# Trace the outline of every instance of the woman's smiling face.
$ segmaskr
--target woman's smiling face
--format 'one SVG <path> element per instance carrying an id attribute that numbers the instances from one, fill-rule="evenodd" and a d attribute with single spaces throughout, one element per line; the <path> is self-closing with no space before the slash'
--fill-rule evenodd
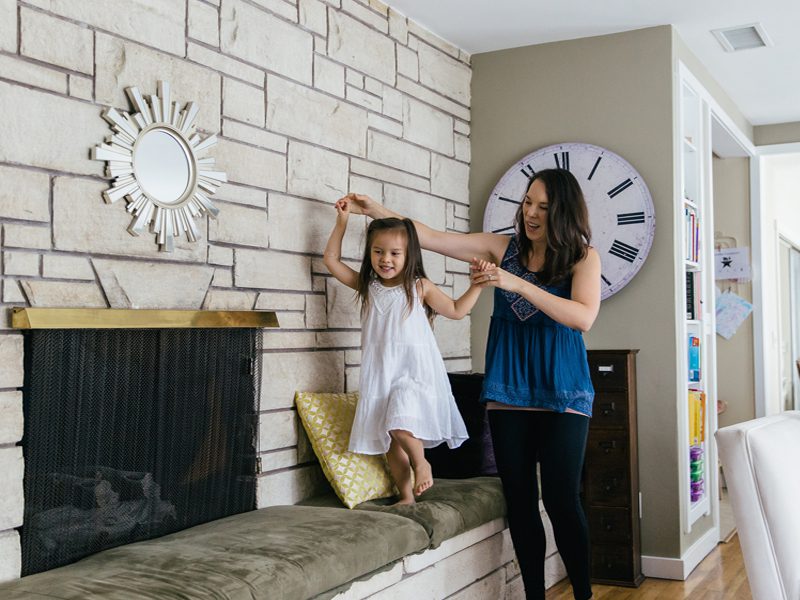
<path id="1" fill-rule="evenodd" d="M 535 243 L 547 241 L 548 201 L 545 185 L 541 180 L 537 179 L 530 186 L 523 202 L 522 209 L 523 220 L 526 237 Z"/>

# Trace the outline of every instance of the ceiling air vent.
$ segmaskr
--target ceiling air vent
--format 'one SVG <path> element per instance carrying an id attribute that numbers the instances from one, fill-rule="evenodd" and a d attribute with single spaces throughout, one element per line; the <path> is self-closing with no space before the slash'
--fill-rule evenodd
<path id="1" fill-rule="evenodd" d="M 711 31 L 726 51 L 731 52 L 749 49 L 769 46 L 773 46 L 762 25 L 758 23 L 747 25 L 713 30 Z"/>

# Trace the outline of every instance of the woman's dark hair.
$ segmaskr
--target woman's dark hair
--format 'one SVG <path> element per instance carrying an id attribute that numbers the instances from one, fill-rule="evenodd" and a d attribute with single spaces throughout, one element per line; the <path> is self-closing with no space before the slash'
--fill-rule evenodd
<path id="1" fill-rule="evenodd" d="M 573 266 L 586 256 L 591 237 L 591 232 L 587 207 L 583 193 L 576 178 L 567 169 L 547 169 L 538 172 L 530 179 L 528 187 L 536 180 L 541 180 L 544 185 L 548 200 L 547 219 L 547 246 L 542 270 L 537 274 L 540 281 L 545 284 L 557 283 L 571 274 Z M 520 264 L 526 268 L 533 248 L 532 243 L 525 234 L 523 202 L 516 213 L 516 233 L 520 249 L 519 258 Z"/>
<path id="2" fill-rule="evenodd" d="M 399 231 L 405 234 L 407 242 L 406 257 L 402 275 L 402 284 L 407 300 L 407 315 L 412 311 L 414 299 L 414 290 L 418 279 L 426 277 L 422 259 L 421 247 L 414 224 L 410 219 L 390 218 L 374 219 L 368 227 L 363 258 L 358 278 L 356 292 L 362 304 L 361 311 L 363 316 L 369 308 L 369 296 L 368 291 L 371 281 L 379 276 L 372 269 L 371 253 L 373 242 L 378 233 L 389 231 Z M 431 322 L 436 312 L 429 306 L 423 302 L 426 315 Z"/>

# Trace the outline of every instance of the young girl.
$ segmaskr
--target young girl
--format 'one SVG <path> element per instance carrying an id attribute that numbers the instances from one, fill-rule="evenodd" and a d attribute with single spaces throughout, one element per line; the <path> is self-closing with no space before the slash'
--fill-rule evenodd
<path id="1" fill-rule="evenodd" d="M 324 252 L 325 265 L 336 279 L 355 290 L 362 303 L 362 359 L 359 390 L 360 395 L 349 443 L 349 451 L 367 454 L 386 454 L 392 476 L 398 489 L 400 504 L 413 504 L 416 497 L 433 485 L 431 466 L 425 458 L 423 449 L 446 442 L 450 448 L 456 448 L 468 438 L 466 428 L 454 401 L 443 361 L 431 328 L 431 321 L 436 312 L 452 319 L 461 319 L 472 309 L 480 293 L 480 287 L 473 285 L 457 300 L 453 300 L 426 278 L 422 263 L 421 249 L 414 225 L 410 220 L 393 218 L 373 220 L 368 229 L 363 261 L 359 273 L 341 261 L 341 247 L 350 211 L 350 200 L 346 197 L 336 202 L 337 220 Z"/>

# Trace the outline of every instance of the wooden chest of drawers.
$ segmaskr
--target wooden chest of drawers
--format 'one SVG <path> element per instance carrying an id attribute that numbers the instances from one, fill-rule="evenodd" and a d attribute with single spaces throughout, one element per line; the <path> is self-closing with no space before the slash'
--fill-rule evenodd
<path id="1" fill-rule="evenodd" d="M 592 553 L 592 580 L 596 583 L 637 587 L 644 579 L 641 569 L 636 393 L 635 350 L 588 350 L 588 358 L 595 395 L 586 451 L 583 486 L 583 501 L 590 529 Z"/>

